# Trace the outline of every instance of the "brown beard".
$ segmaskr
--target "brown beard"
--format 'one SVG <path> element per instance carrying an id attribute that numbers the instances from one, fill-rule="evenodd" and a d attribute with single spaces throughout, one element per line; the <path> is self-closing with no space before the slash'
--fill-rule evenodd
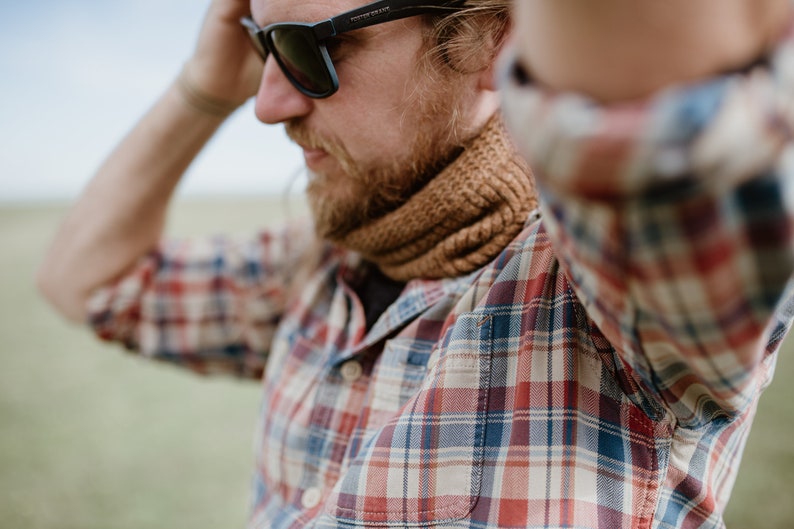
<path id="1" fill-rule="evenodd" d="M 419 117 L 413 122 L 384 126 L 401 126 L 417 132 L 412 140 L 408 158 L 394 158 L 382 164 L 368 166 L 357 163 L 339 141 L 320 137 L 308 128 L 302 119 L 288 121 L 284 127 L 290 138 L 307 147 L 323 149 L 336 159 L 342 170 L 342 180 L 314 174 L 306 189 L 317 235 L 330 240 L 339 240 L 352 231 L 398 208 L 423 187 L 443 168 L 460 154 L 463 143 L 474 134 L 465 133 L 457 118 L 460 100 L 453 85 L 445 89 L 434 88 L 432 93 L 425 93 L 405 114 Z"/>

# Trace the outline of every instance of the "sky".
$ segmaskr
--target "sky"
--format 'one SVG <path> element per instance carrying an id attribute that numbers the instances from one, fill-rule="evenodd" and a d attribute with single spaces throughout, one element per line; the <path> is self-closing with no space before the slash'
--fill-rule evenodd
<path id="1" fill-rule="evenodd" d="M 68 200 L 75 198 L 107 154 L 168 86 L 192 51 L 208 0 L 33 0 L 0 2 L 0 202 Z M 288 141 L 281 126 L 266 126 L 256 120 L 251 102 L 232 116 L 191 167 L 177 191 L 183 196 L 281 194 L 288 190 L 302 189 L 303 164 L 300 150 Z"/>

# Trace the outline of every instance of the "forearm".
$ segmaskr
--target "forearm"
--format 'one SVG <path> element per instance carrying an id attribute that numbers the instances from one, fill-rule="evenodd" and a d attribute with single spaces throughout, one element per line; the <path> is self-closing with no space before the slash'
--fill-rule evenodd
<path id="1" fill-rule="evenodd" d="M 39 287 L 53 305 L 71 320 L 79 321 L 84 318 L 86 299 L 93 290 L 111 281 L 133 265 L 138 258 L 154 247 L 161 233 L 167 207 L 173 191 L 184 171 L 223 121 L 222 117 L 202 111 L 189 104 L 175 83 L 163 95 L 105 161 L 61 226 L 38 274 Z"/>
<path id="2" fill-rule="evenodd" d="M 774 351 L 791 319 L 791 312 L 781 312 L 788 301 L 785 289 L 794 276 L 794 208 L 790 162 L 784 154 L 792 128 L 789 116 L 791 83 L 774 81 L 784 76 L 760 69 L 751 76 L 740 76 L 666 94 L 661 104 L 649 106 L 620 105 L 612 109 L 598 108 L 566 95 L 546 99 L 522 116 L 534 172 L 543 193 L 544 221 L 562 268 L 588 313 L 635 377 L 689 426 L 702 425 L 720 413 L 732 415 L 743 411 L 764 375 L 763 361 Z M 692 113 L 697 114 L 698 126 L 692 124 Z"/>
<path id="3" fill-rule="evenodd" d="M 85 316 L 87 299 L 95 289 L 112 281 L 131 267 L 137 259 L 154 247 L 161 233 L 167 206 L 175 187 L 185 170 L 226 117 L 255 93 L 262 70 L 262 62 L 251 46 L 248 37 L 239 25 L 239 18 L 249 12 L 248 0 L 213 0 L 210 5 L 193 54 L 180 76 L 107 159 L 59 230 L 38 274 L 39 287 L 56 308 L 72 320 L 81 321 Z"/>
<path id="4" fill-rule="evenodd" d="M 695 81 L 723 72 L 743 67 L 761 56 L 779 37 L 787 22 L 791 4 L 788 0 L 632 0 L 516 0 L 515 4 L 517 52 L 521 63 L 535 81 L 551 89 L 581 92 L 603 102 L 639 98 L 672 84 Z"/>
<path id="5" fill-rule="evenodd" d="M 594 85 L 571 88 L 573 94 L 542 77 L 534 86 L 517 75 L 505 79 L 505 112 L 521 151 L 528 155 L 543 196 L 544 223 L 553 240 L 557 257 L 591 317 L 617 351 L 630 372 L 690 426 L 702 424 L 720 414 L 734 414 L 744 410 L 764 376 L 764 361 L 776 348 L 791 318 L 789 285 L 794 275 L 794 212 L 790 157 L 792 130 L 790 67 L 794 40 L 791 33 L 773 31 L 779 38 L 769 51 L 762 32 L 756 33 L 763 45 L 734 67 L 742 67 L 766 54 L 769 60 L 746 73 L 724 75 L 716 60 L 702 63 L 702 81 L 690 85 L 682 75 L 669 82 L 677 86 L 649 97 L 613 93 L 600 98 L 616 104 L 593 104 Z M 791 23 L 791 16 L 777 21 L 782 28 Z"/>

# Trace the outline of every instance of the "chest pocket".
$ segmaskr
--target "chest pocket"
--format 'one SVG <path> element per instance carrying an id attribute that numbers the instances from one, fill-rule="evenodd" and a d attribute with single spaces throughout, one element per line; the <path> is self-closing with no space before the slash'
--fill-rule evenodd
<path id="1" fill-rule="evenodd" d="M 368 411 L 365 424 L 362 425 L 366 432 L 361 438 L 369 438 L 400 411 L 407 401 L 415 395 L 425 381 L 428 369 L 428 361 L 438 340 L 420 341 L 414 338 L 402 338 L 398 337 L 387 341 L 374 367 L 369 385 L 370 389 L 366 405 Z"/>
<path id="2" fill-rule="evenodd" d="M 479 495 L 484 453 L 486 418 L 490 377 L 493 324 L 490 315 L 471 313 L 462 315 L 438 345 L 437 362 L 426 374 L 422 383 L 410 399 L 366 440 L 326 502 L 323 517 L 331 517 L 336 523 L 354 526 L 430 526 L 462 518 L 468 515 Z"/>

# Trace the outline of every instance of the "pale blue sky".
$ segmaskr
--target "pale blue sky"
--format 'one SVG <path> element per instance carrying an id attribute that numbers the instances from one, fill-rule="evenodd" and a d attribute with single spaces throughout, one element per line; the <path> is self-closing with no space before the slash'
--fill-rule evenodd
<path id="1" fill-rule="evenodd" d="M 72 198 L 76 196 L 103 158 L 172 80 L 191 51 L 208 0 L 34 0 L 0 3 L 0 202 Z M 281 127 L 268 127 L 256 121 L 250 104 L 233 116 L 189 171 L 178 192 L 189 195 L 271 193 L 282 193 L 302 167 L 300 151 L 288 142 Z"/>

